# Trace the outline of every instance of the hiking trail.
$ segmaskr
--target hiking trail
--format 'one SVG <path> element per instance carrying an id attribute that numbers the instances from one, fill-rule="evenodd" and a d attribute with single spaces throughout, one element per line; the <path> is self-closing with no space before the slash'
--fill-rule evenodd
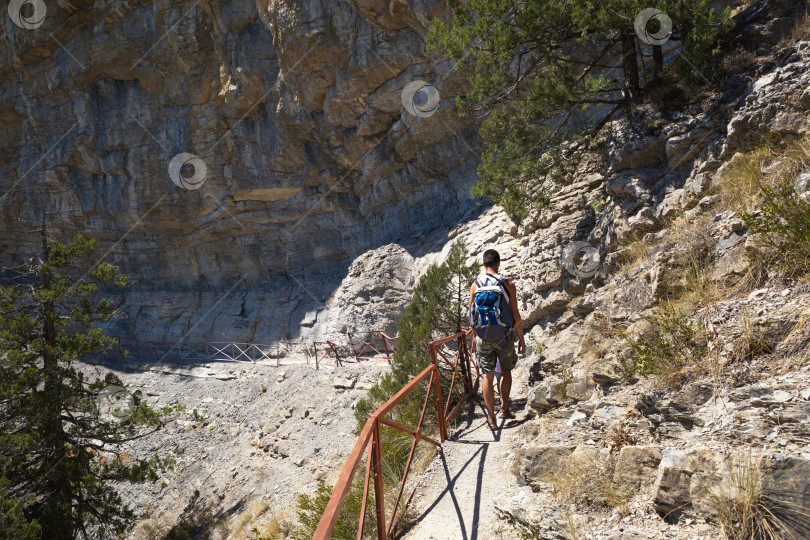
<path id="1" fill-rule="evenodd" d="M 408 509 L 407 532 L 399 538 L 414 540 L 482 540 L 516 538 L 515 534 L 497 515 L 493 499 L 503 491 L 517 486 L 517 478 L 509 470 L 508 456 L 514 439 L 520 436 L 520 426 L 530 419 L 525 398 L 514 399 L 514 396 L 525 396 L 527 372 L 524 368 L 529 363 L 527 357 L 521 357 L 513 373 L 511 409 L 517 418 L 509 420 L 498 417 L 498 429 L 493 431 L 489 428 L 481 394 L 461 410 L 446 442 L 424 471 L 416 477 L 417 489 Z"/>

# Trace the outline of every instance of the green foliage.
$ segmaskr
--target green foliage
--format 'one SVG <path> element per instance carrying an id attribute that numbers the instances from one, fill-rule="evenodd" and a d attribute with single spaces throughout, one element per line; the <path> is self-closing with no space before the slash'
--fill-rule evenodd
<path id="1" fill-rule="evenodd" d="M 307 540 L 311 539 L 326 508 L 332 493 L 332 488 L 321 483 L 313 496 L 302 494 L 298 496 L 298 520 L 302 526 L 292 534 L 291 538 L 295 540 Z M 359 516 L 361 511 L 363 490 L 361 483 L 355 482 L 345 500 L 344 506 L 331 536 L 332 540 L 356 540 L 357 536 Z M 369 505 L 373 509 L 373 492 L 369 493 Z M 363 471 L 358 471 L 356 478 L 364 478 Z M 365 530 L 370 530 L 371 520 L 369 520 Z M 261 538 L 260 540 L 273 540 Z"/>
<path id="2" fill-rule="evenodd" d="M 465 264 L 468 255 L 464 243 L 460 241 L 453 246 L 446 262 L 441 265 L 432 265 L 420 279 L 414 290 L 412 299 L 398 325 L 398 342 L 391 365 L 391 371 L 369 390 L 368 396 L 359 402 L 355 410 L 359 432 L 369 415 L 429 365 L 428 344 L 431 340 L 458 332 L 466 322 L 469 297 L 469 287 L 479 271 L 477 266 Z M 394 411 L 400 418 L 414 424 L 418 419 L 424 397 L 423 393 L 415 391 Z"/>
<path id="3" fill-rule="evenodd" d="M 464 242 L 460 241 L 453 246 L 446 262 L 441 265 L 432 265 L 415 287 L 412 300 L 398 324 L 399 339 L 389 371 L 369 391 L 368 396 L 360 401 L 355 410 L 359 432 L 374 411 L 429 365 L 428 343 L 437 337 L 457 333 L 466 322 L 469 296 L 469 287 L 478 272 L 476 265 L 466 265 L 467 253 Z M 382 426 L 380 430 L 384 486 L 387 492 L 397 486 L 402 476 L 413 438 L 400 430 Z M 321 485 L 314 496 L 301 495 L 298 500 L 298 518 L 301 526 L 291 537 L 300 540 L 311 538 L 331 497 L 332 488 Z M 361 508 L 365 467 L 361 466 L 356 475 L 333 533 L 332 539 L 354 539 L 357 535 L 357 526 Z M 418 422 L 427 389 L 419 388 L 410 394 L 388 415 L 391 419 L 404 425 L 415 427 Z M 436 422 L 429 406 L 423 430 L 428 435 Z M 373 511 L 367 514 L 366 531 L 374 531 Z M 369 507 L 373 508 L 373 490 L 369 495 Z"/>
<path id="4" fill-rule="evenodd" d="M 810 271 L 810 202 L 802 198 L 794 182 L 784 182 L 774 186 L 762 185 L 762 203 L 759 211 L 742 216 L 749 228 L 749 232 L 762 234 L 766 245 L 772 248 L 770 256 L 766 263 L 792 277 L 806 276 Z"/>
<path id="5" fill-rule="evenodd" d="M 638 39 L 632 24 L 636 15 L 651 4 L 641 0 L 451 0 L 452 21 L 435 20 L 428 34 L 429 52 L 454 60 L 456 70 L 469 74 L 470 88 L 466 95 L 457 99 L 458 108 L 483 119 L 480 128 L 484 148 L 478 170 L 479 180 L 472 189 L 473 196 L 483 196 L 501 204 L 513 218 L 523 218 L 537 201 L 526 200 L 530 193 L 535 199 L 545 195 L 532 187 L 534 179 L 541 177 L 560 179 L 575 166 L 581 150 L 588 148 L 594 134 L 621 108 L 641 98 L 641 78 L 637 68 L 638 52 L 643 44 Z M 718 34 L 728 28 L 728 10 L 718 17 L 707 0 L 670 0 L 656 3 L 656 7 L 667 13 L 674 23 L 675 38 L 684 41 L 684 52 L 681 64 L 698 75 L 707 58 L 716 48 Z M 623 74 L 610 68 L 618 60 Z"/>
<path id="6" fill-rule="evenodd" d="M 116 481 L 140 482 L 157 479 L 157 470 L 170 464 L 158 458 L 135 460 L 121 449 L 121 444 L 160 427 L 160 416 L 146 405 L 139 391 L 133 394 L 129 417 L 114 420 L 102 416 L 98 403 L 100 392 L 107 386 L 123 387 L 121 380 L 112 373 L 90 382 L 75 363 L 91 354 L 113 354 L 113 341 L 91 325 L 112 315 L 112 305 L 98 294 L 101 286 L 123 287 L 128 280 L 107 263 L 90 264 L 94 241 L 77 236 L 68 244 L 44 240 L 41 260 L 16 269 L 11 283 L 0 287 L 0 427 L 1 522 L 17 523 L 25 534 L 38 530 L 40 537 L 59 540 L 80 537 L 117 537 L 125 532 L 135 516 L 110 483 Z"/>
<path id="7" fill-rule="evenodd" d="M 708 351 L 704 333 L 698 329 L 693 321 L 674 310 L 663 308 L 658 310 L 648 321 L 648 327 L 639 335 L 634 337 L 629 335 L 626 330 L 619 330 L 619 334 L 630 348 L 629 356 L 625 359 L 620 360 L 627 378 L 632 378 L 638 375 L 659 377 L 670 387 L 677 387 L 687 380 L 690 373 L 697 373 L 705 368 Z"/>
<path id="8" fill-rule="evenodd" d="M 684 35 L 683 46 L 684 50 L 676 62 L 674 68 L 680 79 L 688 88 L 694 90 L 695 85 L 701 83 L 703 79 L 702 73 L 706 66 L 709 59 L 720 51 L 718 37 L 723 33 L 730 31 L 733 27 L 730 8 L 728 6 L 718 15 L 709 0 L 696 0 L 683 9 L 680 21 Z M 667 12 L 674 12 L 677 8 L 673 5 Z"/>
<path id="9" fill-rule="evenodd" d="M 21 499 L 10 496 L 8 492 L 9 481 L 3 476 L 0 480 L 0 540 L 32 540 L 40 538 L 41 528 L 36 519 L 32 519 L 26 515 L 26 508 L 30 507 L 34 501 L 33 494 Z"/>

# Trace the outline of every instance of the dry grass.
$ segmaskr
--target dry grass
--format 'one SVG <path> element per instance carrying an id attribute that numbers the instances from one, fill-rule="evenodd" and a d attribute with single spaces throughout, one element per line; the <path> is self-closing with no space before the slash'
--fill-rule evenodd
<path id="1" fill-rule="evenodd" d="M 721 60 L 720 71 L 722 73 L 727 73 L 733 69 L 738 69 L 744 71 L 748 71 L 756 69 L 758 66 L 757 59 L 754 53 L 740 47 L 735 50 L 723 56 Z"/>
<path id="2" fill-rule="evenodd" d="M 550 480 L 555 499 L 561 504 L 581 504 L 594 507 L 623 508 L 632 496 L 632 492 L 612 480 L 615 466 L 615 457 L 596 457 L 572 456 L 567 461 L 565 466 L 560 468 L 551 475 Z"/>
<path id="3" fill-rule="evenodd" d="M 717 483 L 698 475 L 703 490 L 705 499 L 724 532 L 725 536 L 728 540 L 799 540 L 798 536 L 791 532 L 790 526 L 796 523 L 808 522 L 808 516 L 805 508 L 788 503 L 779 496 L 779 479 L 770 477 L 765 470 L 766 458 L 750 449 L 735 458 L 730 457 L 728 461 L 728 474 Z"/>
<path id="4" fill-rule="evenodd" d="M 705 326 L 694 321 L 681 311 L 677 303 L 662 302 L 646 319 L 647 324 L 636 334 L 632 335 L 625 330 L 619 331 L 629 349 L 629 355 L 620 361 L 628 379 L 632 379 L 638 375 L 653 376 L 668 388 L 675 389 L 690 381 L 706 376 L 718 374 L 719 365 L 717 355 L 710 346 L 711 332 Z"/>
<path id="5" fill-rule="evenodd" d="M 228 525 L 228 540 L 243 540 L 247 538 L 280 536 L 284 529 L 282 524 L 292 514 L 289 508 L 276 513 L 271 516 L 266 516 L 271 507 L 266 501 L 256 500 L 249 504 L 248 508 L 231 519 Z"/>
<path id="6" fill-rule="evenodd" d="M 644 241 L 643 236 L 633 236 L 622 240 L 620 246 L 620 250 L 618 251 L 619 257 L 618 261 L 620 265 L 619 272 L 625 273 L 636 267 L 645 259 L 653 244 Z"/>
<path id="7" fill-rule="evenodd" d="M 810 13 L 798 19 L 790 35 L 784 38 L 779 44 L 780 47 L 785 47 L 793 45 L 801 41 L 805 41 L 810 40 Z"/>
<path id="8" fill-rule="evenodd" d="M 246 539 L 250 540 L 257 539 L 261 539 L 288 538 L 295 529 L 292 520 L 292 511 L 289 509 L 274 515 L 260 524 L 253 524 L 250 529 L 248 536 L 244 536 L 244 531 L 240 531 L 240 534 L 232 533 L 227 540 L 239 540 Z"/>
<path id="9" fill-rule="evenodd" d="M 167 535 L 171 528 L 171 526 L 168 522 L 167 518 L 162 516 L 151 518 L 147 521 L 141 523 L 136 526 L 133 536 L 134 540 L 161 540 Z"/>
<path id="10" fill-rule="evenodd" d="M 636 438 L 628 428 L 624 419 L 614 425 L 605 438 L 604 441 L 605 446 L 610 449 L 611 453 L 617 454 L 623 447 L 639 444 Z"/>
<path id="11" fill-rule="evenodd" d="M 765 176 L 763 172 L 775 157 L 774 149 L 769 145 L 762 145 L 750 152 L 735 154 L 720 174 L 716 175 L 712 189 L 712 193 L 720 196 L 719 208 L 723 210 L 744 213 L 752 210 L 757 199 Z"/>
<path id="12" fill-rule="evenodd" d="M 773 186 L 792 181 L 798 173 L 810 165 L 810 136 L 797 140 L 777 140 L 762 139 L 749 151 L 735 155 L 716 177 L 711 193 L 720 196 L 719 209 L 736 212 L 741 215 L 756 209 L 761 200 L 762 186 Z"/>
<path id="13" fill-rule="evenodd" d="M 804 363 L 810 356 L 810 309 L 804 311 L 796 324 L 785 337 L 782 341 L 783 349 L 783 353 L 788 356 L 799 355 L 800 364 Z"/>
<path id="14" fill-rule="evenodd" d="M 728 296 L 730 290 L 723 285 L 712 280 L 711 275 L 714 265 L 713 249 L 715 241 L 711 234 L 711 216 L 701 216 L 690 218 L 683 216 L 674 220 L 664 240 L 674 243 L 672 249 L 674 255 L 666 285 L 670 291 L 667 300 L 673 308 L 688 313 L 707 307 Z"/>
<path id="15" fill-rule="evenodd" d="M 732 340 L 732 354 L 731 361 L 737 361 L 750 360 L 760 355 L 773 352 L 773 346 L 766 333 L 760 328 L 753 324 L 752 318 L 747 312 L 740 313 L 740 333 Z"/>

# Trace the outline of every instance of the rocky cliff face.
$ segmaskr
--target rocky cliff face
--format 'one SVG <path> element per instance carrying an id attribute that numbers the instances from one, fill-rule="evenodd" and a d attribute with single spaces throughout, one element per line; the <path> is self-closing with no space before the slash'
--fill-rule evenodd
<path id="1" fill-rule="evenodd" d="M 808 361 L 810 286 L 766 277 L 751 283 L 749 255 L 761 247 L 738 214 L 726 210 L 719 195 L 724 172 L 741 159 L 745 141 L 736 138 L 736 125 L 784 140 L 807 140 L 810 105 L 804 96 L 810 84 L 810 41 L 766 55 L 741 80 L 722 114 L 704 115 L 698 106 L 667 119 L 648 111 L 647 122 L 617 121 L 607 129 L 603 153 L 586 158 L 573 183 L 557 188 L 549 203 L 518 227 L 496 206 L 448 230 L 441 228 L 413 238 L 415 246 L 390 243 L 358 256 L 322 310 L 304 319 L 306 327 L 386 327 L 406 304 L 416 279 L 430 263 L 443 261 L 456 239 L 463 239 L 473 255 L 493 246 L 502 254 L 502 273 L 516 280 L 529 333 L 527 355 L 517 363 L 512 407 L 519 417 L 487 448 L 498 473 L 482 475 L 484 441 L 466 429 L 446 450 L 449 460 L 472 472 L 473 484 L 455 483 L 456 493 L 485 485 L 488 496 L 476 500 L 477 534 L 500 538 L 633 540 L 639 538 L 703 539 L 723 537 L 710 492 L 734 498 L 733 474 L 763 475 L 776 480 L 772 492 L 793 513 L 797 539 L 807 536 L 810 394 Z M 158 406 L 179 404 L 202 411 L 203 419 L 185 415 L 158 440 L 133 445 L 149 454 L 162 447 L 179 460 L 177 468 L 148 493 L 129 489 L 126 500 L 159 508 L 141 526 L 159 527 L 210 515 L 228 526 L 214 538 L 241 538 L 245 522 L 261 527 L 276 520 L 294 520 L 288 507 L 296 492 L 312 492 L 319 480 L 333 483 L 352 444 L 352 406 L 387 368 L 366 363 L 316 371 L 285 358 L 278 369 L 271 363 L 197 366 L 189 370 L 160 365 L 122 375 L 130 387 L 142 389 Z M 706 347 L 694 353 L 695 363 L 712 366 L 672 390 L 654 378 L 626 376 L 627 346 L 615 329 L 638 332 L 666 296 L 683 293 L 681 265 L 691 244 L 708 248 L 712 264 L 704 270 L 707 282 L 738 287 L 693 314 L 695 326 L 706 330 Z M 436 492 L 446 492 L 447 464 L 436 461 L 421 478 L 428 494 L 415 513 L 436 511 Z M 464 425 L 485 425 L 478 405 L 468 412 Z M 440 537 L 444 532 L 415 527 L 409 538 Z M 582 251 L 577 259 L 566 247 L 579 240 Z M 376 285 L 367 284 L 363 276 L 375 276 Z"/>
<path id="2" fill-rule="evenodd" d="M 48 4 L 45 19 L 27 30 L 5 17 L 0 64 L 0 163 L 2 257 L 8 263 L 36 252 L 36 229 L 45 215 L 50 235 L 63 240 L 78 232 L 100 239 L 98 252 L 134 278 L 123 307 L 126 318 L 115 321 L 113 331 L 146 339 L 222 339 L 266 342 L 299 334 L 301 321 L 340 318 L 326 313 L 322 306 L 348 272 L 349 263 L 362 252 L 458 219 L 472 208 L 468 193 L 475 164 L 476 126 L 457 115 L 452 99 L 462 91 L 463 80 L 446 65 L 437 65 L 424 54 L 424 36 L 429 21 L 446 13 L 442 1 L 244 0 L 198 2 L 77 0 Z M 433 84 L 440 100 L 432 114 L 413 115 L 403 107 L 402 90 L 416 79 Z"/>

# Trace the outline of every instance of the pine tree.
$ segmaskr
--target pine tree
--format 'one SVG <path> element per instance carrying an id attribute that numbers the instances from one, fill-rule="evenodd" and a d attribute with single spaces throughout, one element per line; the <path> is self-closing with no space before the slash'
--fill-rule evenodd
<path id="1" fill-rule="evenodd" d="M 453 245 L 446 261 L 440 265 L 431 265 L 414 288 L 413 297 L 397 326 L 399 338 L 390 371 L 369 391 L 369 396 L 358 403 L 355 412 L 360 429 L 371 413 L 429 365 L 428 343 L 434 339 L 453 334 L 468 325 L 467 314 L 470 286 L 478 271 L 477 266 L 465 264 L 468 254 L 464 241 L 460 240 Z M 423 397 L 418 393 L 414 393 L 409 401 L 415 404 L 413 412 L 417 418 Z M 397 414 L 408 416 L 408 405 L 397 407 Z"/>
<path id="2" fill-rule="evenodd" d="M 126 531 L 135 516 L 110 483 L 118 481 L 140 482 L 156 478 L 157 471 L 169 462 L 159 458 L 133 459 L 121 448 L 122 443 L 141 437 L 161 427 L 160 416 L 141 399 L 140 391 L 128 395 L 120 379 L 110 372 L 102 379 L 89 380 L 77 364 L 91 355 L 116 354 L 111 339 L 93 325 L 113 315 L 111 304 L 100 295 L 100 287 L 124 287 L 128 279 L 107 263 L 91 263 L 94 242 L 77 235 L 68 245 L 47 239 L 43 224 L 41 257 L 15 269 L 4 269 L 0 300 L 0 463 L 0 539 L 12 529 L 12 538 L 41 538 L 67 540 L 79 537 L 118 537 Z M 126 397 L 110 414 L 104 414 L 102 398 Z"/>
<path id="3" fill-rule="evenodd" d="M 611 118 L 641 98 L 643 73 L 639 70 L 642 48 L 634 24 L 636 16 L 650 4 L 643 0 L 448 0 L 453 15 L 450 24 L 435 20 L 428 34 L 429 51 L 455 61 L 455 69 L 470 74 L 470 86 L 465 96 L 456 100 L 460 110 L 482 119 L 480 131 L 484 146 L 473 196 L 483 196 L 501 204 L 514 219 L 523 217 L 528 213 L 527 197 L 532 178 L 549 175 L 556 179 L 569 169 L 592 138 Z M 655 5 L 668 14 L 674 25 L 673 39 L 684 43 L 679 72 L 698 70 L 716 45 L 719 30 L 727 28 L 728 10 L 719 18 L 705 0 L 664 0 Z M 661 46 L 652 47 L 653 72 L 660 73 L 664 66 Z M 546 196 L 538 193 L 536 203 Z"/>

